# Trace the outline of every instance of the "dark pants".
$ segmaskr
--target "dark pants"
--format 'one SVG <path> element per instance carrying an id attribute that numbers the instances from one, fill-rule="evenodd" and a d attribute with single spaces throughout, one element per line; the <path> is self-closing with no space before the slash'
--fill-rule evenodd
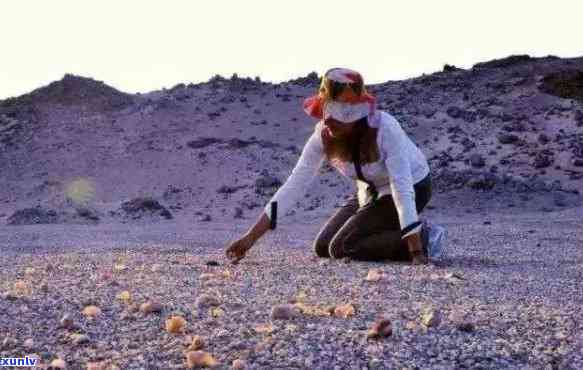
<path id="1" fill-rule="evenodd" d="M 378 198 L 376 202 L 359 207 L 357 195 L 349 199 L 326 223 L 319 232 L 313 244 L 316 254 L 321 257 L 331 257 L 336 258 L 349 257 L 359 260 L 380 260 L 387 259 L 401 261 L 407 261 L 411 260 L 406 242 L 401 239 L 401 234 L 398 214 L 392 196 L 388 194 Z M 416 208 L 419 214 L 431 199 L 431 177 L 429 175 L 414 185 Z M 427 242 L 427 233 L 425 228 L 422 228 L 422 238 L 425 249 Z"/>

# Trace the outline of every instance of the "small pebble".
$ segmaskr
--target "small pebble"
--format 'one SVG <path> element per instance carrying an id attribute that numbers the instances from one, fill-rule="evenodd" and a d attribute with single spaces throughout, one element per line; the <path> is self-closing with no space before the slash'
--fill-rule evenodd
<path id="1" fill-rule="evenodd" d="M 75 345 L 79 345 L 87 343 L 90 341 L 88 336 L 87 335 L 74 333 L 75 334 L 71 334 L 70 338 L 71 338 L 73 344 Z"/>
<path id="2" fill-rule="evenodd" d="M 339 305 L 335 307 L 334 312 L 334 316 L 343 318 L 347 318 L 354 315 L 355 311 L 354 305 L 350 304 L 342 304 L 344 305 Z"/>
<path id="3" fill-rule="evenodd" d="M 141 304 L 139 309 L 142 313 L 146 314 L 155 313 L 159 313 L 163 310 L 163 306 L 158 302 L 154 301 L 150 301 L 142 304 Z"/>
<path id="4" fill-rule="evenodd" d="M 165 323 L 166 331 L 169 333 L 178 333 L 183 331 L 186 323 L 186 321 L 183 317 L 179 316 L 173 316 L 169 318 L 168 318 Z"/>
<path id="5" fill-rule="evenodd" d="M 66 314 L 61 318 L 60 323 L 60 325 L 62 328 L 69 329 L 73 328 L 74 324 L 74 322 L 70 314 Z"/>
<path id="6" fill-rule="evenodd" d="M 290 304 L 284 304 L 278 305 L 273 307 L 271 313 L 271 320 L 287 320 L 292 319 L 299 316 L 299 313 L 294 305 Z"/>
<path id="7" fill-rule="evenodd" d="M 202 337 L 201 337 L 197 335 L 193 337 L 191 343 L 189 347 L 190 350 L 194 350 L 195 351 L 204 348 L 205 344 L 205 343 Z"/>
<path id="8" fill-rule="evenodd" d="M 93 318 L 94 318 L 100 315 L 101 314 L 101 310 L 99 307 L 92 305 L 91 305 L 84 308 L 83 313 L 86 317 Z"/>
<path id="9" fill-rule="evenodd" d="M 421 319 L 422 324 L 427 327 L 434 327 L 439 325 L 441 321 L 441 314 L 439 310 L 433 309 L 426 309 L 423 313 Z"/>
<path id="10" fill-rule="evenodd" d="M 368 338 L 381 338 L 388 337 L 392 335 L 392 324 L 389 319 L 383 318 L 375 322 L 371 328 L 368 333 Z"/>
<path id="11" fill-rule="evenodd" d="M 123 291 L 118 294 L 117 298 L 122 301 L 127 303 L 131 301 L 131 295 L 129 291 Z"/>
<path id="12" fill-rule="evenodd" d="M 53 368 L 58 369 L 66 369 L 67 367 L 67 366 L 65 361 L 61 359 L 55 359 L 51 362 L 50 366 Z"/>
<path id="13" fill-rule="evenodd" d="M 456 325 L 457 329 L 464 332 L 470 333 L 474 331 L 475 329 L 475 327 L 473 323 L 469 322 L 461 322 Z"/>
<path id="14" fill-rule="evenodd" d="M 215 297 L 211 295 L 206 294 L 202 294 L 197 298 L 196 303 L 197 307 L 216 306 L 220 305 L 220 301 Z"/>
<path id="15" fill-rule="evenodd" d="M 365 279 L 366 281 L 375 282 L 376 282 L 382 279 L 383 277 L 383 272 L 377 269 L 370 269 Z"/>
<path id="16" fill-rule="evenodd" d="M 187 366 L 188 368 L 205 367 L 213 367 L 219 364 L 208 352 L 200 351 L 191 351 L 186 354 Z"/>

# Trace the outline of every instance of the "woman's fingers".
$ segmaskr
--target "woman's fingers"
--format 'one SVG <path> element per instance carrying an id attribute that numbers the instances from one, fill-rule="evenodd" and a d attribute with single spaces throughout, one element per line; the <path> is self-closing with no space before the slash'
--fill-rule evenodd
<path id="1" fill-rule="evenodd" d="M 235 242 L 228 247 L 226 251 L 226 256 L 231 259 L 236 257 L 237 255 L 237 242 Z"/>
<path id="2" fill-rule="evenodd" d="M 232 264 L 237 264 L 240 260 L 244 258 L 246 254 L 251 248 L 254 242 L 250 239 L 244 237 L 234 242 L 227 248 L 226 252 L 226 256 L 230 259 Z"/>
<path id="3" fill-rule="evenodd" d="M 240 250 L 234 249 L 233 250 L 232 249 L 228 255 L 228 257 L 232 259 L 234 258 L 238 258 L 241 254 Z"/>
<path id="4" fill-rule="evenodd" d="M 227 250 L 226 255 L 229 259 L 231 259 L 235 257 L 234 253 L 235 252 L 231 250 Z"/>
<path id="5" fill-rule="evenodd" d="M 242 258 L 244 258 L 246 253 L 249 248 L 249 246 L 241 240 L 239 240 L 230 245 L 226 252 L 227 257 L 232 260 L 232 263 L 235 264 L 239 262 Z"/>
<path id="6" fill-rule="evenodd" d="M 231 262 L 232 264 L 236 264 L 245 257 L 245 251 L 241 250 L 238 250 L 231 258 Z"/>

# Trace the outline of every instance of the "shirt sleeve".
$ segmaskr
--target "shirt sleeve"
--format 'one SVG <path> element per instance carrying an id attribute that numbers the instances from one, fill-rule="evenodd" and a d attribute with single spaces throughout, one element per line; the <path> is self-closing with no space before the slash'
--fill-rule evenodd
<path id="1" fill-rule="evenodd" d="M 387 154 L 385 161 L 386 166 L 388 170 L 392 197 L 395 204 L 399 219 L 403 239 L 404 238 L 414 233 L 418 232 L 421 228 L 416 207 L 414 186 L 412 176 L 406 145 L 407 136 L 403 129 L 398 124 L 393 127 L 386 127 L 382 141 L 384 150 Z"/>
<path id="2" fill-rule="evenodd" d="M 305 194 L 306 190 L 313 180 L 317 172 L 323 163 L 324 155 L 320 126 L 318 124 L 311 136 L 307 141 L 297 162 L 290 175 L 283 185 L 278 189 L 264 208 L 265 212 L 273 225 L 274 221 L 271 214 L 273 204 L 276 203 L 277 213 L 275 219 L 279 218 L 277 214 L 281 215 L 285 215 L 299 196 Z"/>

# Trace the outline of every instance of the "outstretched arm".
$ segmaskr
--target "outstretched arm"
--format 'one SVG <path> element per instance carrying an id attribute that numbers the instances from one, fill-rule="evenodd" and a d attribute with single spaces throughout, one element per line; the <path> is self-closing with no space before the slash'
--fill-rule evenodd
<path id="1" fill-rule="evenodd" d="M 227 249 L 226 253 L 229 258 L 232 258 L 234 263 L 238 262 L 254 244 L 258 240 L 271 228 L 275 228 L 278 215 L 283 215 L 290 209 L 297 197 L 304 193 L 312 181 L 317 171 L 321 166 L 324 157 L 320 126 L 318 124 L 313 133 L 306 143 L 300 156 L 291 174 L 286 181 L 278 190 L 264 208 L 264 212 L 260 216 L 255 224 L 246 232 L 242 238 L 232 243 Z"/>

